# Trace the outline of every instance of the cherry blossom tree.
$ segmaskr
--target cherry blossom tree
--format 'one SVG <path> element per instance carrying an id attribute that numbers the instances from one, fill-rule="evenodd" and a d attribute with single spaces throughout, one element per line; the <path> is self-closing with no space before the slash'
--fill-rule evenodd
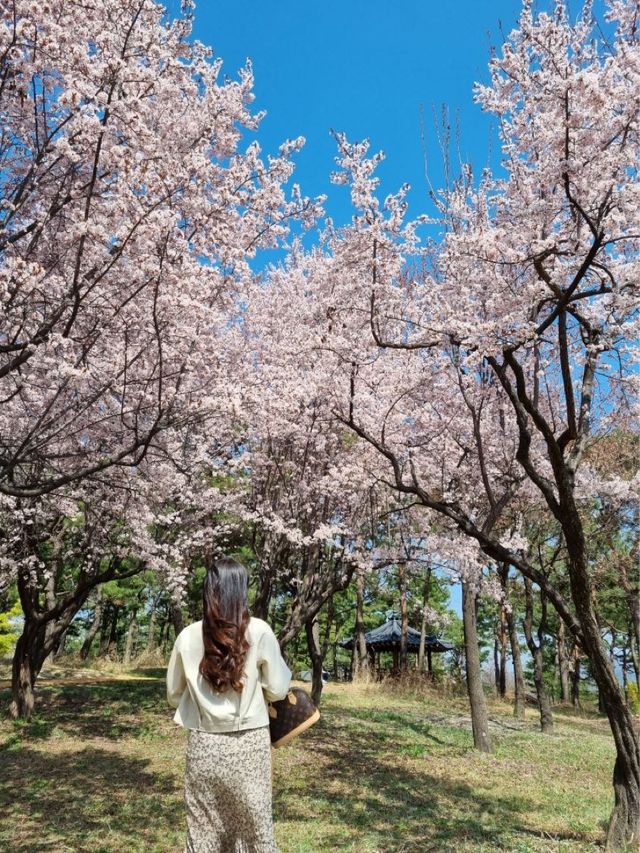
<path id="1" fill-rule="evenodd" d="M 606 12 L 615 34 L 608 43 L 594 27 L 590 3 L 573 24 L 563 2 L 556 3 L 554 12 L 535 15 L 526 1 L 518 26 L 490 64 L 491 83 L 476 88 L 479 105 L 499 117 L 505 177 L 494 177 L 486 170 L 477 181 L 468 166 L 451 188 L 433 195 L 442 229 L 440 240 L 424 245 L 418 239 L 420 221 L 406 222 L 405 190 L 379 202 L 375 169 L 381 155 L 368 156 L 368 143 L 352 144 L 339 135 L 339 167 L 335 181 L 349 185 L 356 214 L 350 227 L 326 230 L 323 248 L 292 256 L 287 275 L 298 289 L 297 317 L 307 337 L 300 351 L 316 357 L 339 419 L 381 456 L 389 483 L 466 536 L 455 545 L 471 580 L 486 560 L 514 568 L 539 588 L 588 657 L 615 741 L 614 806 L 607 837 L 608 848 L 618 850 L 640 838 L 640 749 L 631 714 L 600 633 L 584 514 L 600 490 L 637 495 L 637 479 L 603 481 L 584 458 L 591 442 L 637 415 L 637 381 L 633 361 L 638 332 L 638 173 L 639 39 L 637 2 L 614 0 Z M 539 565 L 522 531 L 512 524 L 518 504 L 536 506 L 556 520 L 564 542 L 568 594 Z"/>
<path id="2" fill-rule="evenodd" d="M 258 250 L 278 245 L 287 234 L 291 217 L 311 220 L 318 210 L 294 188 L 289 199 L 282 188 L 292 174 L 291 156 L 304 140 L 287 141 L 276 156 L 263 158 L 257 142 L 240 143 L 257 129 L 261 117 L 251 113 L 253 76 L 249 63 L 235 80 L 220 81 L 221 61 L 190 36 L 190 3 L 179 20 L 167 20 L 163 7 L 151 0 L 110 0 L 81 8 L 59 1 L 6 0 L 0 25 L 1 198 L 0 205 L 0 471 L 1 589 L 17 580 L 26 624 L 14 661 L 14 713 L 30 713 L 33 684 L 45 656 L 95 584 L 146 565 L 164 571 L 178 596 L 183 579 L 183 561 L 149 548 L 162 524 L 170 526 L 173 512 L 204 520 L 216 491 L 205 488 L 209 472 L 227 438 L 223 433 L 234 416 L 233 353 L 223 349 L 224 334 L 237 313 L 240 293 L 251 277 L 249 263 Z M 47 602 L 52 572 L 76 579 Z M 194 547 L 204 534 L 192 523 L 187 526 Z"/>
<path id="3" fill-rule="evenodd" d="M 558 3 L 554 14 L 534 16 L 526 3 L 519 26 L 491 64 L 491 85 L 476 88 L 479 103 L 500 117 L 506 179 L 485 175 L 477 186 L 469 172 L 439 199 L 447 230 L 425 273 L 411 278 L 396 275 L 384 255 L 398 256 L 397 244 L 373 222 L 357 228 L 363 248 L 369 240 L 369 296 L 371 337 L 376 347 L 420 366 L 409 373 L 417 384 L 394 389 L 393 404 L 407 394 L 422 396 L 419 414 L 435 402 L 439 377 L 449 361 L 449 435 L 458 449 L 443 456 L 447 470 L 446 491 L 415 447 L 416 432 L 427 440 L 434 434 L 418 421 L 403 433 L 410 439 L 400 446 L 395 433 L 364 400 L 352 414 L 343 403 L 343 417 L 391 463 L 396 486 L 450 519 L 490 557 L 515 566 L 548 595 L 588 655 L 612 729 L 617 752 L 614 776 L 615 805 L 608 832 L 608 847 L 618 849 L 640 838 L 640 750 L 631 715 L 599 633 L 581 503 L 597 489 L 596 474 L 581 463 L 594 431 L 609 431 L 633 401 L 632 346 L 638 335 L 637 284 L 639 239 L 637 224 L 638 107 L 639 103 L 637 3 L 615 2 L 608 7 L 617 28 L 612 47 L 593 41 L 590 7 L 575 25 L 570 25 L 564 4 Z M 526 557 L 526 548 L 498 539 L 494 526 L 478 523 L 477 509 L 469 505 L 469 495 L 477 494 L 467 473 L 480 479 L 491 513 L 496 517 L 520 480 L 541 499 L 561 528 L 567 551 L 567 570 L 575 616 Z M 515 442 L 519 472 L 501 470 L 504 442 Z M 353 181 L 367 204 L 366 185 L 356 170 Z M 464 489 L 455 481 L 464 470 Z M 399 432 L 402 426 L 396 417 L 391 424 Z"/>
<path id="4" fill-rule="evenodd" d="M 248 64 L 235 81 L 219 82 L 221 65 L 208 48 L 190 39 L 189 16 L 166 22 L 163 7 L 151 0 L 110 0 L 78 9 L 60 0 L 40 4 L 24 0 L 6 0 L 0 28 L 1 202 L 0 215 L 0 297 L 4 314 L 0 344 L 0 492 L 30 498 L 116 466 L 137 465 L 148 453 L 164 456 L 171 450 L 163 436 L 171 431 L 183 434 L 207 417 L 226 388 L 217 347 L 217 332 L 226 324 L 253 255 L 261 247 L 274 246 L 286 233 L 291 215 L 312 216 L 316 208 L 296 193 L 287 201 L 282 188 L 292 173 L 290 155 L 303 141 L 285 142 L 277 156 L 263 159 L 256 141 L 240 149 L 241 133 L 255 131 L 261 117 L 250 112 L 253 78 Z"/>

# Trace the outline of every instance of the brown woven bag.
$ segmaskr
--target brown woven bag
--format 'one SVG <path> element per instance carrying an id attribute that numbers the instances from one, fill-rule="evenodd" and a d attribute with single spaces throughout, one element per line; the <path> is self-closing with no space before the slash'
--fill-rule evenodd
<path id="1" fill-rule="evenodd" d="M 283 746 L 317 722 L 320 717 L 320 713 L 308 694 L 302 688 L 292 687 L 284 699 L 268 703 L 268 712 L 270 720 L 270 728 L 271 746 L 276 747 Z"/>

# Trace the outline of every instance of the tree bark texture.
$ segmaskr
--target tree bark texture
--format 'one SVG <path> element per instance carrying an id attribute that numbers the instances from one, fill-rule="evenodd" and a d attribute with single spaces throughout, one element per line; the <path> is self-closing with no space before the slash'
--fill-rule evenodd
<path id="1" fill-rule="evenodd" d="M 523 625 L 526 641 L 533 660 L 534 674 L 534 681 L 539 709 L 542 733 L 552 734 L 553 730 L 553 716 L 549 697 L 544 682 L 544 665 L 543 654 L 546 626 L 546 599 L 541 591 L 541 613 L 538 625 L 537 634 L 538 641 L 534 641 L 533 632 L 534 606 L 532 585 L 530 579 L 524 578 L 526 610 Z"/>
<path id="2" fill-rule="evenodd" d="M 470 590 L 467 582 L 462 582 L 463 616 L 463 621 L 467 688 L 470 704 L 474 745 L 478 750 L 488 753 L 492 752 L 492 748 L 485 697 L 482 683 L 480 659 L 477 631 L 477 603 L 475 593 Z"/>

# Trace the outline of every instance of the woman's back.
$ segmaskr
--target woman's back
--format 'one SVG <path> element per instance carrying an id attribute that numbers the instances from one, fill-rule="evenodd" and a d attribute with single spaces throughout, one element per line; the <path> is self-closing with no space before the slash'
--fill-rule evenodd
<path id="1" fill-rule="evenodd" d="M 266 622 L 249 616 L 247 600 L 247 575 L 244 566 L 231 558 L 222 558 L 209 564 L 203 587 L 203 619 L 186 627 L 176 639 L 167 671 L 167 700 L 176 710 L 173 720 L 189 730 L 185 775 L 185 802 L 187 814 L 186 853 L 205 853 L 242 848 L 262 853 L 277 853 L 272 820 L 271 753 L 268 715 L 266 701 L 284 698 L 289 688 L 291 673 L 282 658 L 276 637 Z"/>
<path id="2" fill-rule="evenodd" d="M 249 645 L 244 665 L 243 688 L 240 693 L 232 689 L 220 693 L 214 690 L 200 672 L 204 649 L 202 620 L 192 624 L 182 631 L 176 640 L 167 672 L 167 697 L 169 704 L 177 709 L 173 719 L 185 728 L 211 732 L 223 732 L 236 731 L 268 725 L 268 715 L 265 700 L 283 699 L 289 689 L 291 673 L 282 659 L 276 638 L 268 624 L 252 616 L 247 627 L 246 635 Z"/>

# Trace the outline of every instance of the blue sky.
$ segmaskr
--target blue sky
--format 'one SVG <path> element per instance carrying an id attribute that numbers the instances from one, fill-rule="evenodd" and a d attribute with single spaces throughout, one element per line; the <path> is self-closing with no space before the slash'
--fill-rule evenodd
<path id="1" fill-rule="evenodd" d="M 247 0 L 235 3 L 200 0 L 195 13 L 195 36 L 212 47 L 224 61 L 224 72 L 232 78 L 248 56 L 252 59 L 255 75 L 255 109 L 268 111 L 257 136 L 264 150 L 272 153 L 284 139 L 304 135 L 308 144 L 297 160 L 296 178 L 306 195 L 331 194 L 326 207 L 338 224 L 350 218 L 347 189 L 330 185 L 328 176 L 334 167 L 335 145 L 328 129 L 343 131 L 353 140 L 370 138 L 373 150 L 384 149 L 387 159 L 380 169 L 382 192 L 395 192 L 403 182 L 411 183 L 410 215 L 431 212 L 426 194 L 421 119 L 423 109 L 430 179 L 437 187 L 442 181 L 441 157 L 435 132 L 434 114 L 446 103 L 453 119 L 459 116 L 462 157 L 480 168 L 496 156 L 497 144 L 494 123 L 473 102 L 472 87 L 475 80 L 486 81 L 490 46 L 501 44 L 500 26 L 507 33 L 515 24 L 520 7 L 520 0 L 350 0 L 300 3 L 289 0 Z M 178 0 L 169 0 L 169 10 L 177 8 Z"/>

